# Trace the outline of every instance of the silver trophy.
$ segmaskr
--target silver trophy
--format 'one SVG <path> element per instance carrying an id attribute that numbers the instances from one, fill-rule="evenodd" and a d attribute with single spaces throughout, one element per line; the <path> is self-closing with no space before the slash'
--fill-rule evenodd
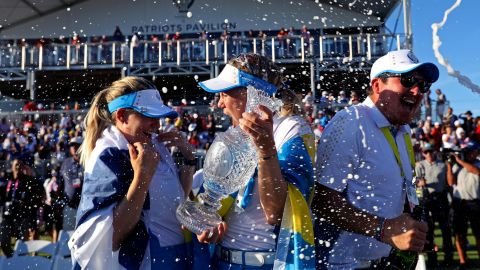
<path id="1" fill-rule="evenodd" d="M 228 130 L 222 134 L 217 135 L 206 155 L 203 170 L 203 175 L 204 181 L 203 185 L 205 192 L 198 196 L 199 203 L 187 200 L 179 206 L 176 212 L 176 216 L 179 222 L 192 232 L 198 235 L 208 229 L 212 234 L 212 229 L 218 226 L 222 219 L 217 213 L 221 206 L 221 200 L 230 194 L 238 190 L 246 184 L 252 176 L 257 165 L 258 158 L 256 148 L 248 134 L 243 131 L 239 126 Z M 262 112 L 258 110 L 258 105 L 263 105 L 273 111 L 277 108 L 274 100 L 262 91 L 258 90 L 251 86 L 247 86 L 247 98 L 246 111 L 261 114 Z"/>

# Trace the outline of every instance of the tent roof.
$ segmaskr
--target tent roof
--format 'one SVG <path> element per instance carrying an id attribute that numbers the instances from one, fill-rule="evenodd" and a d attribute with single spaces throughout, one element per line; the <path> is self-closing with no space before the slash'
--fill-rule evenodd
<path id="1" fill-rule="evenodd" d="M 2 0 L 0 3 L 0 14 L 4 15 L 0 22 L 0 31 L 17 26 L 28 23 L 34 20 L 54 13 L 90 0 Z M 368 16 L 377 16 L 381 22 L 385 21 L 396 6 L 402 0 L 315 0 L 307 0 L 309 1 L 313 1 L 322 8 L 334 7 L 346 10 Z"/>

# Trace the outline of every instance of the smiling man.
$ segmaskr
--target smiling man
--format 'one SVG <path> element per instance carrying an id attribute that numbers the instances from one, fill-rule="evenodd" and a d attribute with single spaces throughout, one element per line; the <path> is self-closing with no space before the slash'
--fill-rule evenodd
<path id="1" fill-rule="evenodd" d="M 392 51 L 377 60 L 371 68 L 369 95 L 363 103 L 348 108 L 338 113 L 327 126 L 322 136 L 317 153 L 317 180 L 320 184 L 316 186 L 316 194 L 312 206 L 317 218 L 317 256 L 318 268 L 339 269 L 384 269 L 392 246 L 402 250 L 421 251 L 424 247 L 427 230 L 427 224 L 416 221 L 403 211 L 418 203 L 415 192 L 413 169 L 415 165 L 411 144 L 409 124 L 419 108 L 424 93 L 428 91 L 431 84 L 437 80 L 439 75 L 438 69 L 433 63 L 420 63 L 413 53 L 407 50 Z M 407 269 L 401 265 L 400 269 Z"/>

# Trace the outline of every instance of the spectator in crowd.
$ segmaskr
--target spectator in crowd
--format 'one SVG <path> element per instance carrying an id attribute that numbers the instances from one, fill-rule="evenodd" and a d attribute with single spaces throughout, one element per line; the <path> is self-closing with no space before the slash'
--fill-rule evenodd
<path id="1" fill-rule="evenodd" d="M 278 57 L 284 57 L 287 46 L 286 40 L 288 35 L 288 33 L 284 27 L 281 27 L 281 28 L 278 33 L 277 36 L 279 44 L 278 53 Z"/>
<path id="2" fill-rule="evenodd" d="M 451 154 L 455 161 L 455 165 L 447 164 L 447 176 L 448 184 L 453 187 L 453 206 L 454 212 L 453 223 L 453 227 L 455 235 L 455 242 L 460 262 L 460 269 L 466 269 L 468 260 L 466 252 L 467 244 L 467 231 L 469 222 L 476 241 L 476 250 L 480 256 L 480 173 L 479 144 L 472 142 L 464 149 L 466 150 L 464 159 L 455 154 Z"/>
<path id="3" fill-rule="evenodd" d="M 301 29 L 301 30 L 300 34 L 304 41 L 304 45 L 305 53 L 309 54 L 308 53 L 310 52 L 309 48 L 310 44 L 310 39 L 311 35 L 309 30 L 308 30 L 306 25 L 303 25 Z"/>
<path id="4" fill-rule="evenodd" d="M 311 91 L 309 91 L 305 96 L 303 100 L 304 108 L 305 112 L 309 115 L 313 113 L 314 109 L 314 101 L 313 92 Z"/>
<path id="5" fill-rule="evenodd" d="M 476 127 L 477 128 L 475 128 L 473 136 L 472 136 L 474 141 L 477 141 L 475 142 L 480 143 L 480 117 L 478 117 L 475 119 Z"/>
<path id="6" fill-rule="evenodd" d="M 463 121 L 463 125 L 462 126 L 467 136 L 472 136 L 475 126 L 475 120 L 471 111 L 467 110 L 469 111 L 465 112 L 462 116 L 461 114 L 460 117 Z"/>
<path id="7" fill-rule="evenodd" d="M 7 134 L 10 130 L 10 125 L 8 125 L 5 117 L 1 119 L 0 124 L 0 135 Z"/>
<path id="8" fill-rule="evenodd" d="M 324 90 L 324 91 L 321 92 L 320 102 L 322 106 L 323 106 L 327 107 L 329 103 L 329 94 L 330 96 L 329 92 Z"/>
<path id="9" fill-rule="evenodd" d="M 356 93 L 358 92 L 352 91 L 351 90 L 350 97 L 349 105 L 356 105 L 360 103 L 360 96 Z"/>
<path id="10" fill-rule="evenodd" d="M 123 42 L 125 38 L 121 30 L 120 31 L 120 27 L 117 25 L 113 34 L 113 41 L 119 42 Z"/>
<path id="11" fill-rule="evenodd" d="M 425 223 L 416 221 L 407 214 L 403 214 L 406 198 L 409 204 L 417 204 L 412 171 L 415 167 L 409 127 L 426 91 L 438 79 L 439 73 L 438 69 L 433 63 L 419 63 L 413 52 L 406 50 L 396 50 L 388 53 L 374 62 L 370 73 L 371 87 L 367 99 L 360 105 L 350 107 L 337 113 L 325 130 L 320 141 L 317 154 L 317 176 L 316 195 L 312 204 L 312 209 L 317 217 L 318 227 L 316 234 L 318 268 L 341 269 L 365 268 L 370 269 L 384 269 L 393 262 L 387 259 L 392 246 L 402 250 L 423 251 L 428 227 Z M 409 78 L 410 85 L 403 81 L 403 77 Z"/>
<path id="12" fill-rule="evenodd" d="M 419 161 L 416 165 L 415 171 L 418 178 L 417 187 L 426 189 L 426 198 L 424 198 L 424 206 L 430 214 L 428 228 L 434 228 L 435 222 L 438 222 L 442 234 L 442 238 L 444 257 L 444 267 L 453 264 L 453 250 L 451 230 L 449 219 L 450 206 L 448 200 L 448 185 L 446 177 L 447 168 L 444 162 L 437 159 L 437 153 L 432 144 L 426 143 L 422 148 L 422 155 L 424 160 Z M 428 252 L 428 266 L 432 268 L 437 267 L 437 252 Z M 434 236 L 434 229 L 429 229 L 427 236 L 428 246 L 425 250 L 433 250 Z"/>
<path id="13" fill-rule="evenodd" d="M 423 130 L 425 135 L 426 135 L 428 139 L 430 139 L 430 135 L 432 128 L 433 123 L 432 122 L 432 118 L 428 116 L 427 116 L 423 125 Z"/>
<path id="14" fill-rule="evenodd" d="M 294 27 L 293 26 L 289 28 L 288 35 L 287 43 L 288 47 L 288 55 L 289 57 L 292 56 L 296 57 L 298 54 L 299 46 L 298 34 Z"/>
<path id="15" fill-rule="evenodd" d="M 417 123 L 417 127 L 414 130 L 414 135 L 415 139 L 419 142 L 424 140 L 426 136 L 425 135 L 423 128 L 424 122 L 421 120 L 420 119 Z"/>
<path id="16" fill-rule="evenodd" d="M 470 137 L 467 137 L 465 132 L 462 128 L 458 134 L 457 136 L 458 146 L 462 149 L 467 147 L 468 143 L 470 143 L 471 140 Z"/>
<path id="17" fill-rule="evenodd" d="M 451 126 L 449 125 L 445 125 L 443 128 L 444 131 L 442 137 L 442 147 L 445 149 L 451 149 L 455 147 L 457 143 L 456 135 L 455 135 Z"/>
<path id="18" fill-rule="evenodd" d="M 319 111 L 318 112 L 319 125 L 322 127 L 322 130 L 326 127 L 329 121 L 329 119 L 327 115 L 326 116 L 325 111 L 321 110 Z"/>
<path id="19" fill-rule="evenodd" d="M 443 119 L 443 123 L 445 126 L 448 125 L 452 127 L 452 128 L 456 126 L 454 124 L 458 119 L 458 117 L 457 116 L 453 114 L 453 109 L 452 107 L 448 107 L 447 112 L 444 114 Z"/>
<path id="20" fill-rule="evenodd" d="M 252 85 L 258 90 L 270 95 L 277 91 L 283 79 L 279 68 L 266 58 L 257 54 L 243 54 L 229 61 L 219 77 L 199 83 L 201 87 L 208 92 L 220 93 L 219 107 L 224 109 L 224 113 L 231 117 L 234 126 L 240 126 L 252 139 L 259 157 L 257 173 L 247 185 L 241 188 L 238 194 L 244 194 L 237 205 L 228 208 L 224 219 L 229 227 L 221 241 L 216 247 L 213 260 L 215 269 L 272 269 L 276 257 L 283 264 L 294 269 L 313 269 L 314 260 L 302 260 L 300 256 L 313 256 L 313 242 L 304 242 L 301 238 L 313 241 L 312 224 L 307 204 L 313 185 L 313 172 L 311 151 L 314 143 L 312 133 L 308 124 L 299 116 L 278 116 L 263 106 L 258 107 L 264 114 L 245 113 L 247 86 Z M 288 228 L 282 221 L 292 219 L 291 213 L 284 211 L 285 205 L 296 210 L 303 209 L 303 216 L 296 216 L 299 226 L 306 229 L 299 232 L 292 227 Z M 302 246 L 291 251 L 290 246 L 277 246 L 276 237 L 292 238 L 292 246 Z M 214 242 L 217 238 L 212 239 L 208 237 L 208 231 L 198 237 L 201 242 Z M 293 112 L 301 106 L 290 101 L 284 103 L 290 108 L 285 111 Z M 233 81 L 237 76 L 250 78 L 247 80 Z M 234 207 L 240 207 L 244 211 L 236 211 Z M 276 228 L 280 228 L 281 237 Z M 279 93 L 286 97 L 286 93 Z M 294 204 L 290 203 L 294 197 Z M 289 97 L 296 95 L 290 93 Z M 246 258 L 238 260 L 233 258 Z"/>
<path id="21" fill-rule="evenodd" d="M 465 131 L 462 126 L 462 124 L 460 120 L 456 120 L 454 123 L 454 129 L 457 140 L 460 138 L 460 135 L 462 132 L 465 133 Z"/>
<path id="22" fill-rule="evenodd" d="M 435 122 L 430 134 L 432 140 L 435 148 L 437 151 L 441 148 L 443 144 L 442 137 L 443 129 L 440 123 L 441 122 Z"/>
<path id="23" fill-rule="evenodd" d="M 423 105 L 425 109 L 425 117 L 431 117 L 432 113 L 432 103 L 430 95 L 431 94 L 431 90 L 429 89 L 427 93 L 424 95 L 423 104 Z"/>
<path id="24" fill-rule="evenodd" d="M 23 160 L 18 159 L 14 159 L 12 163 L 12 176 L 7 183 L 4 197 L 5 201 L 2 223 L 0 227 L 0 247 L 5 255 L 9 257 L 14 253 L 11 246 L 11 237 L 22 240 L 32 240 L 36 237 L 37 229 L 37 211 L 42 202 L 44 193 L 43 188 L 38 180 L 34 178 L 33 171 Z"/>
<path id="25" fill-rule="evenodd" d="M 54 168 L 51 172 L 51 177 L 46 179 L 43 185 L 44 187 L 46 196 L 43 208 L 44 209 L 45 230 L 52 238 L 53 243 L 57 242 L 59 233 L 63 228 L 63 221 L 64 217 L 63 213 L 64 203 L 63 197 L 64 193 L 61 189 L 61 184 L 57 172 Z"/>
<path id="26" fill-rule="evenodd" d="M 176 112 L 163 104 L 159 92 L 151 82 L 139 77 L 125 77 L 97 94 L 86 117 L 86 134 L 81 150 L 81 161 L 85 169 L 84 179 L 76 229 L 69 243 L 75 265 L 84 269 L 107 269 L 123 267 L 129 269 L 147 268 L 158 269 L 187 269 L 192 261 L 183 231 L 175 216 L 176 209 L 190 191 L 193 168 L 189 163 L 178 169 L 166 147 L 176 146 L 187 160 L 194 161 L 192 149 L 178 132 L 172 132 L 157 134 L 159 127 L 159 118 L 176 117 Z"/>
<path id="27" fill-rule="evenodd" d="M 61 182 L 60 188 L 63 192 L 63 197 L 65 204 L 63 211 L 63 226 L 65 230 L 75 230 L 75 221 L 77 209 L 80 202 L 81 193 L 82 191 L 84 170 L 82 165 L 80 163 L 80 156 L 78 151 L 83 140 L 81 137 L 73 137 L 69 143 L 69 153 L 70 157 L 66 158 L 63 162 L 60 169 L 60 176 Z"/>
<path id="28" fill-rule="evenodd" d="M 23 108 L 23 111 L 35 111 L 37 110 L 37 106 L 35 102 L 32 100 L 26 102 Z"/>
<path id="29" fill-rule="evenodd" d="M 339 96 L 337 98 L 337 103 L 340 104 L 344 105 L 348 105 L 349 101 L 346 95 L 345 91 L 341 90 L 339 93 Z"/>
<path id="30" fill-rule="evenodd" d="M 207 115 L 207 118 L 206 129 L 208 133 L 209 141 L 211 143 L 215 137 L 216 131 L 216 123 L 214 115 L 210 113 L 210 114 Z"/>
<path id="31" fill-rule="evenodd" d="M 444 95 L 440 89 L 436 89 L 435 92 L 437 96 L 436 103 L 436 112 L 437 118 L 439 121 L 443 119 L 443 116 L 445 112 L 445 106 L 447 102 L 446 96 Z"/>

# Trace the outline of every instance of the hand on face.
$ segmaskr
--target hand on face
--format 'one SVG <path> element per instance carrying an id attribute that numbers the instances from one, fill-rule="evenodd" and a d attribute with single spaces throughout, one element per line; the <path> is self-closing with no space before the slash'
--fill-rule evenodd
<path id="1" fill-rule="evenodd" d="M 262 156 L 269 156 L 276 153 L 273 132 L 273 112 L 263 105 L 259 105 L 259 110 L 263 113 L 260 115 L 253 113 L 244 112 L 241 119 L 239 119 L 239 124 L 242 129 L 248 134 L 249 134 L 257 148 L 257 152 Z"/>
<path id="2" fill-rule="evenodd" d="M 128 144 L 128 146 L 130 157 L 130 161 L 135 175 L 147 183 L 151 183 L 150 182 L 156 170 L 158 163 L 160 160 L 160 156 L 155 150 L 152 144 L 137 142 L 133 144 Z"/>

